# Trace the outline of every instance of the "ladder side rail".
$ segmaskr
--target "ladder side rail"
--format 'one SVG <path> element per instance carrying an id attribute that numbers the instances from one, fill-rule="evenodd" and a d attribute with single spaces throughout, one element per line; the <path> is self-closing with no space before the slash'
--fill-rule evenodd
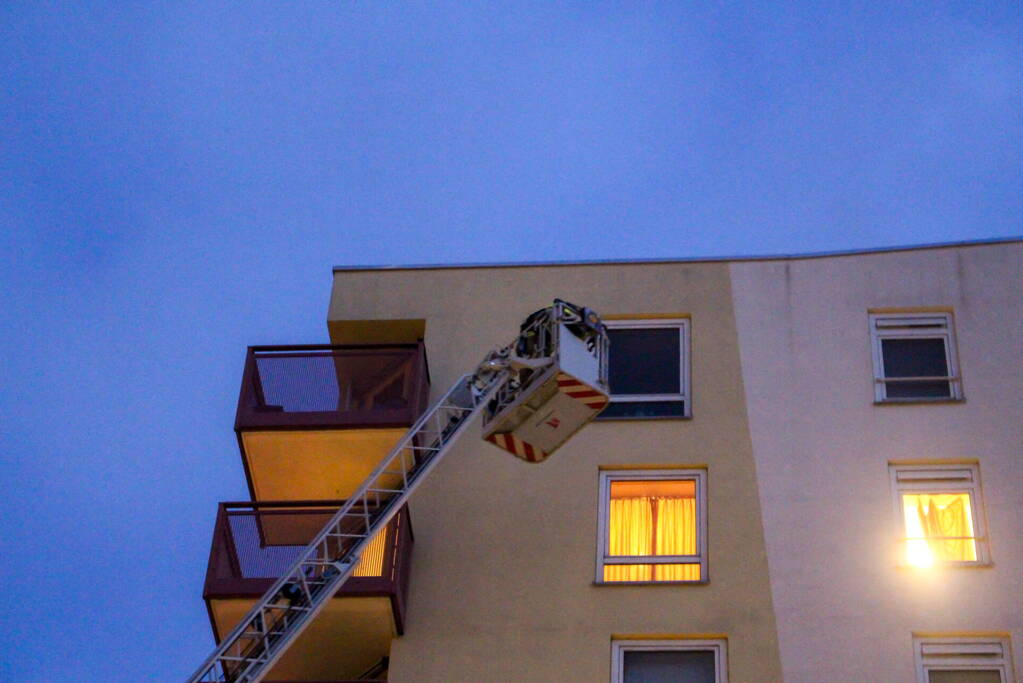
<path id="1" fill-rule="evenodd" d="M 334 558 L 329 558 L 327 544 L 315 542 L 322 539 L 316 539 L 310 544 L 300 561 L 303 565 L 302 569 L 313 568 L 324 569 L 326 565 L 334 565 L 336 575 L 336 566 Z M 300 584 L 307 601 L 311 602 L 313 597 L 306 580 L 307 576 L 306 571 L 295 571 L 281 577 L 281 586 L 275 586 L 278 590 L 271 589 L 263 602 L 266 606 L 272 598 L 275 603 L 281 596 L 281 588 L 290 583 L 294 586 Z M 261 637 L 265 634 L 275 635 L 274 628 L 266 629 L 265 624 L 267 617 L 264 610 L 261 621 L 258 615 L 241 626 L 255 625 L 255 630 L 247 630 L 248 636 L 256 635 Z M 329 530 L 332 535 L 353 537 L 360 536 L 364 539 L 370 533 L 369 524 L 369 518 L 364 516 L 367 529 L 367 534 L 346 534 L 341 531 L 341 525 L 328 523 Z M 250 657 L 240 656 L 221 656 L 221 662 L 225 661 L 242 663 L 248 661 L 252 664 L 258 662 L 262 658 L 254 656 L 250 653 Z M 352 498 L 352 504 L 347 506 L 349 513 L 358 504 L 365 512 L 368 495 L 359 496 L 357 495 Z M 264 650 L 270 649 L 274 644 L 264 637 L 263 642 L 249 637 L 250 645 L 254 648 L 262 644 Z M 237 672 L 231 672 L 231 679 L 240 680 L 244 674 Z M 353 547 L 348 549 L 347 554 L 353 555 L 357 553 L 359 549 Z M 215 665 L 212 671 L 204 671 L 205 674 L 216 676 Z M 236 643 L 244 638 L 228 638 Z M 411 430 L 418 436 L 423 430 Z M 230 644 L 225 641 L 226 649 L 230 649 Z M 453 406 L 443 405 L 439 408 L 449 408 Z M 370 477 L 369 482 L 373 481 L 375 477 Z M 342 511 L 338 516 L 345 517 Z M 362 516 L 356 512 L 355 517 Z M 388 457 L 388 461 L 394 459 Z M 219 680 L 218 676 L 213 680 Z M 323 561 L 318 560 L 322 557 Z"/>
<path id="2" fill-rule="evenodd" d="M 540 343 L 527 353 L 527 358 L 555 360 L 558 354 L 557 323 L 580 318 L 577 311 L 557 299 L 554 306 L 527 324 L 511 344 L 488 355 L 474 373 L 460 377 L 435 404 L 419 418 L 293 563 L 190 678 L 187 683 L 219 682 L 252 683 L 259 682 L 292 642 L 322 609 L 340 586 L 353 573 L 361 551 L 373 535 L 390 521 L 421 481 L 460 437 L 463 430 L 473 418 L 482 413 L 492 397 L 503 389 L 508 389 L 512 399 L 532 382 L 520 385 L 507 361 L 527 332 L 538 336 Z M 353 519 L 362 521 L 364 533 L 347 533 L 344 523 Z M 385 475 L 401 475 L 401 488 L 390 488 L 383 485 Z M 436 439 L 427 446 L 417 445 L 417 438 L 428 436 Z M 379 508 L 369 515 L 370 493 L 374 496 Z M 400 466 L 397 472 L 387 469 L 400 458 Z M 389 496 L 381 506 L 380 493 Z M 344 541 L 347 537 L 356 540 L 346 546 Z M 433 430 L 428 429 L 430 421 L 435 422 Z M 340 552 L 332 552 L 331 542 Z M 405 461 L 411 453 L 411 466 Z M 295 604 L 300 597 L 306 604 Z"/>
<path id="3" fill-rule="evenodd" d="M 301 557 L 297 558 L 292 569 L 283 575 L 267 593 L 259 605 L 255 606 L 248 616 L 223 642 L 219 654 L 223 655 L 236 643 L 240 640 L 243 633 L 268 632 L 265 626 L 265 617 L 261 620 L 261 607 L 279 595 L 287 584 L 302 580 L 305 576 L 304 567 L 313 555 L 320 555 L 324 549 L 323 541 L 328 533 L 342 534 L 341 523 L 357 504 L 364 509 L 368 497 L 361 489 L 368 488 L 379 476 L 379 471 L 374 471 L 356 494 L 352 496 L 342 509 L 325 525 L 324 532 L 311 542 Z M 434 409 L 423 415 L 409 431 L 408 437 L 417 436 L 424 431 L 423 426 L 447 407 L 449 395 L 445 395 Z M 392 453 L 376 470 L 382 470 L 394 460 L 394 455 L 401 454 L 407 447 L 409 438 L 404 438 L 396 447 Z M 457 389 L 466 378 L 461 378 L 448 394 Z M 256 630 L 251 632 L 247 627 L 256 624 Z M 245 658 L 230 657 L 230 661 L 238 661 Z M 208 663 L 215 664 L 216 655 Z M 204 671 L 206 675 L 212 672 Z"/>
<path id="4" fill-rule="evenodd" d="M 423 414 L 293 563 L 190 678 L 189 683 L 230 680 L 253 682 L 258 681 L 327 602 L 339 586 L 354 570 L 358 555 L 373 533 L 390 521 L 420 481 L 436 464 L 497 389 L 508 380 L 508 372 L 495 372 L 478 391 L 466 391 L 472 375 L 465 375 L 458 379 L 432 408 Z M 363 513 L 369 508 L 371 488 L 388 473 L 388 467 L 401 458 L 402 486 L 373 520 L 361 513 L 354 514 L 364 518 L 367 528 L 361 538 L 343 550 L 340 556 L 332 558 L 328 552 L 331 538 L 341 537 L 345 533 L 343 523 L 353 517 L 353 509 L 359 505 Z M 301 587 L 310 608 L 282 608 L 276 604 L 289 584 Z M 315 594 L 310 590 L 306 567 L 319 567 Z M 436 435 L 437 440 L 430 446 L 415 446 L 415 438 L 426 434 Z M 443 415 L 455 427 L 445 434 L 445 425 L 438 424 L 435 431 L 426 428 Z M 243 670 L 227 675 L 228 664 L 250 662 Z M 236 649 L 245 640 L 258 652 L 247 654 Z M 283 609 L 284 613 L 268 625 L 268 615 Z M 405 462 L 409 449 L 413 453 L 411 473 Z M 466 405 L 453 400 L 461 392 L 468 401 Z M 328 567 L 336 572 L 322 580 Z M 298 611 L 298 617 L 288 617 L 288 611 Z M 417 453 L 424 455 L 421 462 L 415 463 Z"/>
<path id="5" fill-rule="evenodd" d="M 462 432 L 486 403 L 481 401 L 459 421 L 459 425 L 445 437 L 444 441 L 416 473 L 415 479 L 408 489 L 391 500 L 383 514 L 375 520 L 371 532 L 344 554 L 352 560 L 318 593 L 322 597 L 306 612 L 301 613 L 288 631 L 283 642 L 275 642 L 273 650 L 267 658 L 253 662 L 242 676 L 237 679 L 239 683 L 257 683 L 286 652 L 291 641 L 298 637 L 328 603 L 330 599 L 354 571 L 358 560 L 357 553 L 368 543 L 371 536 L 389 523 L 411 495 L 418 484 L 440 461 L 447 452 L 458 440 Z"/>

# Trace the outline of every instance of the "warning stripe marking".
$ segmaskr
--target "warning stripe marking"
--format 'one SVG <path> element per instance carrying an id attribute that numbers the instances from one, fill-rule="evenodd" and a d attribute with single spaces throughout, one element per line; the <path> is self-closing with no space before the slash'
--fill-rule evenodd
<path id="1" fill-rule="evenodd" d="M 525 456 L 528 462 L 538 462 L 546 458 L 548 454 L 540 449 L 539 448 L 535 448 L 530 444 L 526 442 L 522 442 L 525 449 Z"/>
<path id="2" fill-rule="evenodd" d="M 564 373 L 559 373 L 557 377 L 557 383 L 559 391 L 573 399 L 579 401 L 591 410 L 598 411 L 604 408 L 607 404 L 609 399 L 606 395 L 586 384 Z M 539 462 L 547 458 L 549 454 L 541 449 L 517 437 L 511 433 L 502 433 L 489 435 L 486 440 L 514 455 L 529 462 Z"/>
<path id="3" fill-rule="evenodd" d="M 518 457 L 531 462 L 538 462 L 546 458 L 549 454 L 527 442 L 526 442 L 510 433 L 491 434 L 486 440 Z"/>
<path id="4" fill-rule="evenodd" d="M 608 402 L 608 397 L 602 393 L 594 389 L 588 385 L 574 378 L 563 373 L 559 373 L 557 381 L 559 389 L 561 392 L 572 398 L 580 401 L 587 407 L 594 410 L 600 410 L 604 408 Z"/>
<path id="5" fill-rule="evenodd" d="M 600 392 L 593 390 L 588 389 L 584 390 L 576 390 L 564 392 L 571 397 L 576 398 L 588 398 L 596 396 L 603 396 Z"/>

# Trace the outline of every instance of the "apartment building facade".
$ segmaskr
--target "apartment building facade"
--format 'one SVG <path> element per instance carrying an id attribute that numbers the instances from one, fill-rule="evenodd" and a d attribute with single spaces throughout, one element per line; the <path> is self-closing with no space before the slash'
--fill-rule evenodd
<path id="1" fill-rule="evenodd" d="M 473 426 L 362 559 L 362 567 L 268 677 L 273 680 L 508 681 L 796 681 L 1017 682 L 1023 635 L 1023 471 L 1016 465 L 1023 456 L 1023 242 L 1004 242 L 793 258 L 404 268 L 335 268 L 327 322 L 332 346 L 250 348 L 235 424 L 253 500 L 220 506 L 205 594 L 216 636 L 225 634 L 293 555 L 434 398 L 492 348 L 508 343 L 525 316 L 559 297 L 597 309 L 611 330 L 611 406 L 543 464 L 526 464 L 476 437 Z"/>

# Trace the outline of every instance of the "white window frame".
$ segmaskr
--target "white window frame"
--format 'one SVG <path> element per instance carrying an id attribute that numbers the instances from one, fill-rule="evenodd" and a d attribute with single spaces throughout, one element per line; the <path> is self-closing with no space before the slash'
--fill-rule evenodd
<path id="1" fill-rule="evenodd" d="M 1002 683 L 1011 683 L 1015 680 L 1012 666 L 1010 638 L 998 636 L 990 637 L 928 637 L 914 636 L 914 652 L 917 683 L 929 683 L 929 675 L 931 671 L 997 670 L 1000 674 Z"/>
<path id="2" fill-rule="evenodd" d="M 906 559 L 906 533 L 902 497 L 903 493 L 939 494 L 948 493 L 965 493 L 969 494 L 977 561 L 940 562 L 937 566 L 947 567 L 987 565 L 991 563 L 988 540 L 985 507 L 980 480 L 978 464 L 939 464 L 888 464 L 896 525 L 896 543 L 899 566 L 910 566 Z"/>
<path id="3" fill-rule="evenodd" d="M 715 659 L 715 683 L 728 683 L 727 646 L 727 639 L 670 639 L 648 640 L 612 640 L 612 648 L 611 683 L 624 683 L 624 656 L 626 652 L 633 651 L 712 651 Z"/>
<path id="4" fill-rule="evenodd" d="M 688 418 L 692 417 L 690 381 L 690 318 L 664 319 L 650 318 L 652 319 L 631 319 L 605 320 L 604 323 L 609 330 L 628 329 L 669 329 L 674 328 L 678 330 L 680 360 L 679 369 L 680 375 L 679 380 L 680 392 L 664 394 L 641 394 L 611 395 L 610 399 L 611 403 L 682 401 L 684 410 L 682 416 L 670 416 Z M 664 419 L 641 416 L 634 417 L 624 416 L 616 419 Z M 613 347 L 611 348 L 609 363 L 613 363 Z"/>
<path id="5" fill-rule="evenodd" d="M 707 471 L 703 469 L 680 469 L 651 470 L 639 469 L 615 470 L 601 470 L 599 478 L 599 492 L 598 531 L 595 582 L 604 585 L 631 585 L 700 584 L 708 582 L 707 542 Z M 653 481 L 658 480 L 691 480 L 695 482 L 696 494 L 696 511 L 697 555 L 671 555 L 613 556 L 609 555 L 608 541 L 609 505 L 612 481 Z M 604 566 L 615 564 L 700 564 L 700 581 L 604 581 Z"/>
<path id="6" fill-rule="evenodd" d="M 954 321 L 952 313 L 871 313 L 869 317 L 874 375 L 875 402 L 904 402 L 959 401 L 963 398 L 962 385 L 957 356 L 957 349 L 954 330 Z M 948 381 L 950 388 L 950 397 L 887 397 L 887 384 L 900 378 L 886 376 L 883 362 L 882 339 L 912 339 L 916 338 L 942 339 L 944 343 L 946 360 L 949 375 L 944 377 L 931 377 L 911 378 L 917 381 Z"/>

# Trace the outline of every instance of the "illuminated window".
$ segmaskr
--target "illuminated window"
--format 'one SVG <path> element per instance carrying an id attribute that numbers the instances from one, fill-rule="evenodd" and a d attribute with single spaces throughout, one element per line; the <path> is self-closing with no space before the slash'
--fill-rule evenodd
<path id="1" fill-rule="evenodd" d="M 693 582 L 706 581 L 706 519 L 705 490 L 706 472 L 702 470 L 625 470 L 627 471 L 601 471 L 597 578 L 598 583 L 643 582 Z"/>
<path id="2" fill-rule="evenodd" d="M 650 320 L 606 321 L 610 343 L 608 368 L 611 402 L 600 416 L 606 418 L 691 417 L 689 393 L 689 321 L 685 319 L 671 320 Z"/>
<path id="3" fill-rule="evenodd" d="M 900 563 L 925 568 L 937 564 L 984 564 L 988 562 L 979 476 L 977 465 L 891 465 L 890 469 L 897 521 Z"/>
<path id="4" fill-rule="evenodd" d="M 612 683 L 653 683 L 661 681 L 692 683 L 727 683 L 727 644 L 724 639 L 706 640 L 612 640 Z"/>
<path id="5" fill-rule="evenodd" d="M 952 316 L 948 313 L 900 314 L 873 314 L 869 316 L 873 350 L 876 402 L 887 402 L 933 400 L 958 400 L 962 398 L 961 382 L 958 371 Z"/>
<path id="6" fill-rule="evenodd" d="M 1008 637 L 917 637 L 913 639 L 918 683 L 1010 683 L 1014 681 L 1010 657 L 1011 647 Z"/>
<path id="7" fill-rule="evenodd" d="M 352 575 L 359 577 L 373 577 L 382 576 L 385 555 L 387 547 L 386 542 L 389 528 L 385 528 L 377 532 L 363 550 L 358 563 Z"/>

